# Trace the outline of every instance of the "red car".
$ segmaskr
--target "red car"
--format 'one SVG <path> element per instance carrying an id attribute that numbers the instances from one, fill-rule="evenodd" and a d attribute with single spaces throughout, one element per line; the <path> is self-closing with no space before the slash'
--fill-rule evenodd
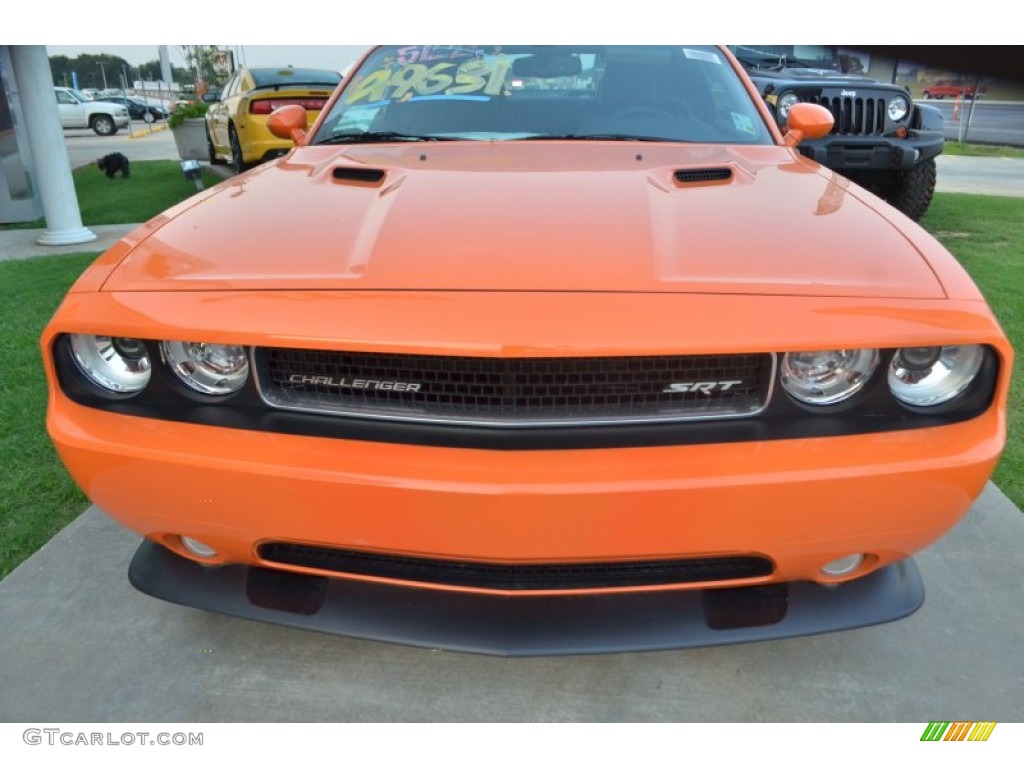
<path id="1" fill-rule="evenodd" d="M 942 99 L 946 97 L 954 98 L 960 96 L 970 99 L 974 97 L 975 89 L 973 85 L 936 84 L 923 88 L 923 96 L 926 98 Z M 987 86 L 981 86 L 978 90 L 979 94 L 983 94 L 987 92 Z"/>

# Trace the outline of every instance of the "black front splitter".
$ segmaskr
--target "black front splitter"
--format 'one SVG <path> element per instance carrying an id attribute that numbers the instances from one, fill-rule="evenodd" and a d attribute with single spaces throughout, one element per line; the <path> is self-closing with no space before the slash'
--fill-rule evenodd
<path id="1" fill-rule="evenodd" d="M 924 589 L 916 564 L 909 558 L 846 584 L 829 588 L 806 582 L 726 589 L 560 596 L 499 596 L 410 588 L 345 579 L 300 575 L 264 568 L 238 565 L 204 567 L 152 542 L 143 541 L 131 562 L 129 578 L 134 587 L 149 595 L 175 603 L 245 618 L 353 637 L 450 650 L 508 656 L 579 654 L 675 649 L 769 640 L 856 628 L 900 619 L 916 611 L 924 601 Z"/>

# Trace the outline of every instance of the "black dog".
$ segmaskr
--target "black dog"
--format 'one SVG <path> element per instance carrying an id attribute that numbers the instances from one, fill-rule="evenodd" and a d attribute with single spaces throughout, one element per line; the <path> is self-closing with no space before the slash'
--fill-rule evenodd
<path id="1" fill-rule="evenodd" d="M 122 178 L 128 178 L 130 175 L 130 168 L 129 159 L 121 153 L 115 152 L 98 159 L 96 162 L 98 168 L 106 173 L 108 178 L 113 178 L 117 172 L 121 172 Z"/>

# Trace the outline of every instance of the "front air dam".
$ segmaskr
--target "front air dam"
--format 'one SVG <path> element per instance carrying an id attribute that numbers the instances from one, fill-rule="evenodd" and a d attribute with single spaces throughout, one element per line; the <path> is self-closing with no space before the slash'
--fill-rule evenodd
<path id="1" fill-rule="evenodd" d="M 805 582 L 739 588 L 545 596 L 510 596 L 425 589 L 293 573 L 253 566 L 233 565 L 214 567 L 200 565 L 148 540 L 141 544 L 130 565 L 130 582 L 142 592 L 167 601 L 239 617 L 346 636 L 457 651 L 507 656 L 580 654 L 677 649 L 778 639 L 863 627 L 900 619 L 916 611 L 924 601 L 924 586 L 913 559 L 902 560 L 854 581 L 827 587 Z"/>

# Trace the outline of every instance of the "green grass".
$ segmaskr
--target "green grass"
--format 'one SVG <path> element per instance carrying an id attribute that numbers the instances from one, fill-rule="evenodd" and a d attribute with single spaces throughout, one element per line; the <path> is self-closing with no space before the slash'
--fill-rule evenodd
<path id="1" fill-rule="evenodd" d="M 34 552 L 85 509 L 87 501 L 67 474 L 57 456 L 45 429 L 46 386 L 38 340 L 44 326 L 77 276 L 95 258 L 95 254 L 70 254 L 61 256 L 0 263 L 0 306 L 4 307 L 0 337 L 0 456 L 4 469 L 0 476 L 0 579 Z"/>
<path id="2" fill-rule="evenodd" d="M 172 206 L 196 193 L 195 184 L 184 177 L 177 161 L 170 160 L 132 161 L 130 178 L 124 179 L 119 175 L 112 180 L 92 164 L 73 172 L 77 196 L 84 225 L 127 224 L 146 221 Z M 34 222 L 3 225 L 0 228 L 45 228 L 45 221 L 40 219 Z M 209 188 L 222 180 L 205 169 L 202 173 L 203 183 Z"/>
<path id="3" fill-rule="evenodd" d="M 0 458 L 5 470 L 0 476 L 0 578 L 39 548 L 86 507 L 87 502 L 62 468 L 44 428 L 46 387 L 37 343 L 42 329 L 75 278 L 94 257 L 87 253 L 0 263 L 0 306 L 17 308 L 17 312 L 5 311 L 0 336 Z M 1020 255 L 1024 236 L 1024 199 L 971 195 L 937 194 L 923 222 L 964 264 L 986 296 L 1015 347 L 1019 351 L 1010 403 L 1010 439 L 994 480 L 1017 506 L 1024 509 L 1024 312 L 1024 258 Z"/>
<path id="4" fill-rule="evenodd" d="M 946 141 L 942 154 L 958 156 L 1024 158 L 1024 149 L 1014 147 L 955 142 L 956 141 Z"/>
<path id="5" fill-rule="evenodd" d="M 1020 509 L 1024 509 L 1024 258 L 1021 253 L 1024 242 L 1024 199 L 1017 198 L 945 193 L 936 195 L 922 222 L 963 264 L 984 294 L 1016 351 L 1016 356 L 1009 408 L 1009 440 L 993 479 L 1000 488 Z"/>

